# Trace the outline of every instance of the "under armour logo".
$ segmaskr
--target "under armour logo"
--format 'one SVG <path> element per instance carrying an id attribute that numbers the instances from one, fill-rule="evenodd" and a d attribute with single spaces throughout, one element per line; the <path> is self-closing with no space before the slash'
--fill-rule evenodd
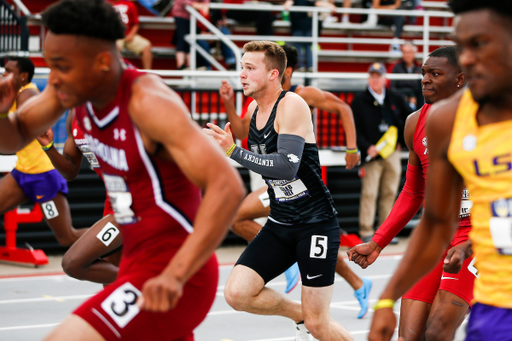
<path id="1" fill-rule="evenodd" d="M 126 130 L 124 129 L 119 129 L 115 128 L 113 132 L 114 132 L 114 139 L 117 140 L 125 141 L 126 139 Z"/>

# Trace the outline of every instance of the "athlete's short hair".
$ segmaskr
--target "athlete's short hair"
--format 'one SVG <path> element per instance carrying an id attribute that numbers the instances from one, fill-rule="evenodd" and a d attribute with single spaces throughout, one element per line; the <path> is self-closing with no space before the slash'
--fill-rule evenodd
<path id="1" fill-rule="evenodd" d="M 20 73 L 27 72 L 28 74 L 28 82 L 30 83 L 34 75 L 35 71 L 35 67 L 33 63 L 29 58 L 23 57 L 10 57 L 9 56 L 8 61 L 13 61 L 17 63 L 17 66 L 20 72 Z"/>
<path id="2" fill-rule="evenodd" d="M 279 78 L 281 81 L 287 64 L 287 59 L 286 54 L 282 47 L 276 43 L 269 41 L 252 41 L 244 44 L 244 52 L 264 52 L 265 58 L 265 64 L 268 70 L 277 69 L 279 73 Z"/>
<path id="3" fill-rule="evenodd" d="M 50 6 L 43 12 L 42 16 L 43 22 L 48 28 L 52 32 L 56 34 L 62 34 L 77 35 L 100 39 L 115 42 L 116 40 L 124 38 L 125 27 L 121 20 L 120 16 L 113 6 L 103 0 L 62 0 L 57 3 Z"/>
<path id="4" fill-rule="evenodd" d="M 284 44 L 282 47 L 285 52 L 287 60 L 287 63 L 286 68 L 290 67 L 294 70 L 295 70 L 298 64 L 298 53 L 297 49 L 293 46 Z"/>
<path id="5" fill-rule="evenodd" d="M 509 20 L 511 24 L 510 26 L 512 30 L 512 1 L 506 0 L 449 0 L 448 4 L 454 14 L 460 14 L 466 12 L 477 10 L 481 10 L 488 9 L 494 11 L 498 15 Z"/>
<path id="6" fill-rule="evenodd" d="M 428 55 L 428 57 L 433 57 L 446 58 L 451 65 L 455 67 L 461 72 L 462 70 L 460 65 L 458 61 L 458 52 L 456 47 L 454 46 L 449 46 L 445 47 L 441 47 L 435 50 Z"/>

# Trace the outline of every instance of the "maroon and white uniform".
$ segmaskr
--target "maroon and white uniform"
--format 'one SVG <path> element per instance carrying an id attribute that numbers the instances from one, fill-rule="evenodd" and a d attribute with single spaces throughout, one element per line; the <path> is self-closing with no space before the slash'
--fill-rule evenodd
<path id="1" fill-rule="evenodd" d="M 76 145 L 87 159 L 92 169 L 102 178 L 101 168 L 97 159 L 93 152 L 91 151 L 89 143 L 87 139 L 86 139 L 82 130 L 78 124 L 75 116 L 72 121 L 72 126 L 71 128 L 73 137 Z M 109 200 L 108 195 L 105 201 L 103 216 L 109 215 L 110 214 L 114 215 L 114 212 Z"/>
<path id="2" fill-rule="evenodd" d="M 471 202 L 469 198 L 468 190 L 463 190 L 459 226 L 456 233 L 442 258 L 433 270 L 422 278 L 422 279 L 401 298 L 417 300 L 432 304 L 438 290 L 443 290 L 454 294 L 463 299 L 471 306 L 473 297 L 473 293 L 474 281 L 476 277 L 476 270 L 473 266 L 474 261 L 472 256 L 465 260 L 459 273 L 457 274 L 451 274 L 443 271 L 444 258 L 448 249 L 464 242 L 468 240 L 468 234 L 471 229 L 470 214 Z M 423 181 L 426 181 L 426 177 L 429 165 L 428 152 L 428 148 L 426 132 L 426 121 L 431 105 L 425 104 L 422 108 L 417 123 L 413 140 L 413 149 L 420 159 L 423 176 Z"/>
<path id="3" fill-rule="evenodd" d="M 146 152 L 140 133 L 130 118 L 128 111 L 133 81 L 144 73 L 131 69 L 125 69 L 122 75 L 115 99 L 100 111 L 96 111 L 89 102 L 75 109 L 75 117 L 101 167 L 105 184 L 123 239 L 123 252 L 118 278 L 114 283 L 86 302 L 73 313 L 87 320 L 106 340 L 193 340 L 193 330 L 206 316 L 214 300 L 218 278 L 218 265 L 214 255 L 184 286 L 183 295 L 175 308 L 166 313 L 156 313 L 139 310 L 135 303 L 146 280 L 159 275 L 169 262 L 192 230 L 193 222 L 200 204 L 200 190 L 189 181 L 174 162 L 159 159 Z"/>

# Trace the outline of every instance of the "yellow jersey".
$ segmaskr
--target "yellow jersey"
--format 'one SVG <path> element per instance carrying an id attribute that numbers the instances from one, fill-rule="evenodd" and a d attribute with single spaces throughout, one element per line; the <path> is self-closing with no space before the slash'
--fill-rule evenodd
<path id="1" fill-rule="evenodd" d="M 478 126 L 476 116 L 479 106 L 473 99 L 470 91 L 466 90 L 460 101 L 456 115 L 448 152 L 448 159 L 463 178 L 466 186 L 470 193 L 473 204 L 471 215 L 472 230 L 470 234 L 476 259 L 475 265 L 479 275 L 475 282 L 474 297 L 476 302 L 498 307 L 512 309 L 512 303 L 512 120 Z"/>
<path id="2" fill-rule="evenodd" d="M 18 160 L 15 169 L 21 172 L 28 174 L 37 174 L 46 172 L 55 168 L 46 154 L 42 149 L 41 146 L 37 140 L 34 140 L 24 148 L 16 153 Z M 27 89 L 37 89 L 36 84 L 30 83 L 20 88 L 19 93 Z M 17 109 L 17 101 L 15 101 L 8 113 L 14 113 Z"/>

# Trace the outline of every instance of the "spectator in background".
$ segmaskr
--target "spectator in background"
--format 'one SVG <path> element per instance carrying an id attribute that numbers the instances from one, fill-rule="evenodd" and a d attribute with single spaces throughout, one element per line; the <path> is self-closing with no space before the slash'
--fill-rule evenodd
<path id="1" fill-rule="evenodd" d="M 411 111 L 401 95 L 390 89 L 386 89 L 385 67 L 379 63 L 373 63 L 369 69 L 368 87 L 365 91 L 356 95 L 351 104 L 356 127 L 357 143 L 361 152 L 361 160 L 369 160 L 362 168 L 362 188 L 360 200 L 360 210 L 359 215 L 360 235 L 364 243 L 369 241 L 374 233 L 373 229 L 376 211 L 376 202 L 378 197 L 378 213 L 379 227 L 387 217 L 396 199 L 401 173 L 400 140 L 396 143 L 396 149 L 385 160 L 379 155 L 379 151 L 376 146 L 383 135 L 393 126 L 398 129 L 397 137 L 402 137 L 405 119 Z"/>
<path id="2" fill-rule="evenodd" d="M 254 23 L 256 30 L 256 35 L 274 35 L 272 23 L 275 21 L 275 16 L 269 11 L 259 11 L 237 10 L 227 10 L 225 14 L 226 17 L 234 20 L 241 23 Z M 224 0 L 224 3 L 231 4 L 242 4 L 246 2 L 257 5 L 258 1 L 234 0 Z"/>
<path id="3" fill-rule="evenodd" d="M 323 22 L 323 24 L 329 23 L 337 21 L 337 17 L 333 16 L 334 15 L 328 16 L 330 15 L 323 16 L 328 13 L 321 13 L 321 19 Z M 344 23 L 348 23 L 350 22 L 348 13 L 342 14 L 342 18 L 341 22 Z M 351 1 L 353 0 L 343 0 L 343 8 L 350 8 L 351 6 Z M 327 1 L 335 6 L 334 1 L 335 0 L 324 0 L 322 1 Z"/>
<path id="4" fill-rule="evenodd" d="M 421 80 L 391 80 L 390 87 L 403 95 L 405 100 L 409 105 L 413 111 L 421 107 L 424 103 L 421 86 Z M 421 65 L 416 62 L 415 58 L 417 50 L 416 46 L 410 42 L 407 42 L 401 46 L 402 57 L 393 67 L 391 73 L 421 74 Z"/>
<path id="5" fill-rule="evenodd" d="M 107 0 L 116 10 L 119 14 L 126 28 L 125 34 L 125 38 L 121 39 L 116 42 L 118 48 L 121 52 L 123 48 L 134 53 L 138 56 L 141 56 L 142 65 L 143 69 L 151 69 L 152 67 L 153 55 L 151 51 L 151 44 L 149 40 L 137 34 L 140 28 L 137 8 L 132 2 L 124 0 Z"/>
<path id="6" fill-rule="evenodd" d="M 395 16 L 381 15 L 377 16 L 369 14 L 366 24 L 368 25 L 375 26 L 373 25 L 395 26 L 394 37 L 393 42 L 390 47 L 390 51 L 394 51 L 398 52 L 400 49 L 399 41 L 398 40 L 401 36 L 406 19 L 404 16 Z M 393 10 L 401 8 L 401 0 L 363 0 L 363 7 L 367 8 L 380 9 L 386 9 Z"/>
<path id="7" fill-rule="evenodd" d="M 312 37 L 312 18 L 310 13 L 302 12 L 290 12 L 291 32 L 292 36 L 299 37 Z M 297 49 L 299 59 L 297 71 L 312 71 L 312 47 L 311 43 L 305 42 L 295 42 L 291 44 Z M 291 6 L 311 6 L 324 7 L 328 8 L 335 13 L 336 9 L 335 5 L 329 2 L 322 0 L 288 0 L 284 3 L 285 11 L 289 11 Z"/>
<path id="8" fill-rule="evenodd" d="M 209 18 L 209 0 L 200 0 L 196 1 L 190 0 L 176 0 L 172 10 L 172 14 L 175 20 L 175 24 L 176 28 L 174 34 L 173 43 L 176 47 L 176 61 L 178 70 L 182 70 L 186 69 L 189 62 L 189 55 L 190 45 L 185 41 L 185 36 L 190 33 L 190 14 L 185 7 L 189 5 L 201 13 L 204 17 Z M 207 42 L 198 41 L 199 44 L 208 51 L 209 49 Z M 205 66 L 203 61 L 198 57 L 198 66 Z"/>
<path id="9" fill-rule="evenodd" d="M 231 33 L 228 27 L 227 19 L 226 19 L 221 10 L 211 10 L 210 20 L 222 33 L 226 35 L 230 35 Z M 224 43 L 220 41 L 220 47 L 221 53 L 224 59 L 224 61 L 228 70 L 236 70 L 236 60 L 235 55 L 231 48 Z"/>

